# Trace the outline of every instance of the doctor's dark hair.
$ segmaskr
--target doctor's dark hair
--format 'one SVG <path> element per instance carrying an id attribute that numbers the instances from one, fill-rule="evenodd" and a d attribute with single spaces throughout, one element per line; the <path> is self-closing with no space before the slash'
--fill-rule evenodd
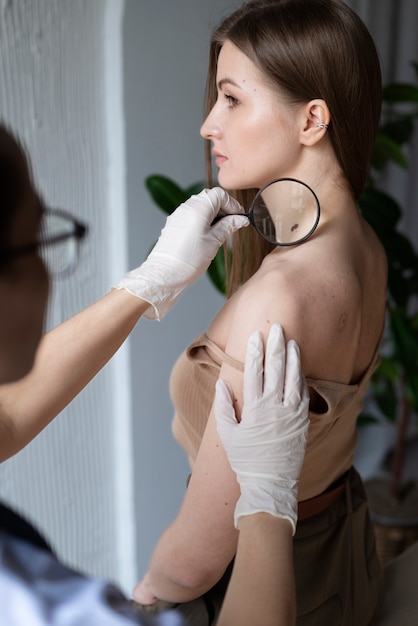
<path id="1" fill-rule="evenodd" d="M 217 100 L 216 73 L 219 53 L 226 40 L 230 41 L 254 63 L 273 87 L 292 104 L 302 104 L 314 99 L 324 99 L 329 109 L 331 118 L 328 135 L 337 160 L 355 200 L 361 194 L 366 183 L 381 112 L 382 85 L 379 59 L 372 37 L 358 15 L 340 0 L 254 0 L 247 3 L 226 18 L 214 31 L 211 39 L 205 110 L 207 116 Z M 256 190 L 247 191 L 234 194 L 247 209 Z M 249 271 L 245 270 L 240 281 L 245 280 L 259 267 L 262 257 Z M 210 159 L 210 144 L 207 140 L 206 147 L 209 179 L 212 178 Z M 251 233 L 238 233 L 239 237 L 252 237 Z M 264 256 L 269 250 L 265 247 Z"/>
<path id="2" fill-rule="evenodd" d="M 9 130 L 4 125 L 0 123 L 0 258 L 9 249 L 10 243 L 11 233 L 14 221 L 19 210 L 30 193 L 33 193 L 30 167 L 24 149 Z"/>

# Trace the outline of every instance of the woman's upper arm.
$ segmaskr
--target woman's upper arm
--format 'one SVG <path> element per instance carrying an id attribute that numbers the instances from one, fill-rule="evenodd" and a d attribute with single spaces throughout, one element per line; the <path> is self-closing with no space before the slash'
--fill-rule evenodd
<path id="1" fill-rule="evenodd" d="M 208 588 L 212 586 L 221 575 L 235 554 L 238 536 L 234 524 L 234 509 L 239 496 L 239 487 L 234 473 L 230 466 L 216 429 L 214 414 L 212 409 L 193 469 L 192 476 L 180 512 L 174 523 L 175 535 L 183 538 L 181 543 L 188 548 L 187 567 L 192 583 L 202 584 L 202 580 L 207 576 Z M 225 352 L 237 360 L 244 362 L 248 338 L 254 330 L 260 330 L 266 337 L 271 324 L 277 319 L 272 319 L 262 303 L 257 303 L 249 310 L 245 304 L 238 302 L 230 328 Z M 223 362 L 219 377 L 229 382 L 232 387 L 236 401 L 235 408 L 238 420 L 241 416 L 243 389 L 243 372 Z"/>
<path id="2" fill-rule="evenodd" d="M 178 573 L 184 584 L 198 587 L 203 586 L 207 589 L 213 586 L 221 576 L 236 552 L 238 533 L 234 526 L 234 510 L 239 494 L 239 487 L 218 436 L 213 412 L 211 412 L 194 466 L 180 512 L 172 526 L 172 530 L 177 538 L 180 559 L 179 566 L 183 571 Z"/>

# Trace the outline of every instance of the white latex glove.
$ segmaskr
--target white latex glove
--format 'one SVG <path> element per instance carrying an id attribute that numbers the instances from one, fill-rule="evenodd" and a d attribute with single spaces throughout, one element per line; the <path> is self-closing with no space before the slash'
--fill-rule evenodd
<path id="1" fill-rule="evenodd" d="M 247 217 L 235 214 L 244 212 L 240 204 L 219 186 L 194 195 L 181 205 L 169 216 L 156 244 L 146 260 L 140 267 L 126 274 L 116 287 L 125 289 L 134 295 L 150 303 L 151 307 L 144 314 L 150 319 L 162 319 L 176 301 L 186 287 L 192 283 L 206 271 L 220 247 L 233 232 L 250 223 Z M 212 222 L 219 212 L 223 215 L 228 215 L 211 227 Z"/>
<path id="2" fill-rule="evenodd" d="M 236 472 L 242 495 L 236 504 L 234 520 L 237 529 L 242 516 L 263 512 L 290 520 L 295 533 L 297 518 L 297 501 L 298 481 L 304 458 L 309 422 L 308 416 L 309 398 L 306 382 L 301 372 L 298 345 L 292 340 L 287 343 L 287 353 L 281 327 L 276 324 L 271 327 L 266 346 L 264 372 L 263 367 L 264 348 L 260 332 L 253 333 L 249 339 L 245 363 L 243 395 L 244 402 L 241 423 L 237 422 L 233 405 L 233 394 L 230 385 L 219 379 L 216 384 L 215 411 L 218 432 L 232 468 Z"/>

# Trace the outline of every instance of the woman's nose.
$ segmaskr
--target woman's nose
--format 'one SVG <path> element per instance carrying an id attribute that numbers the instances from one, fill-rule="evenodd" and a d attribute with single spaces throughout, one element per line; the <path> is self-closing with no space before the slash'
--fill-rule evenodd
<path id="1" fill-rule="evenodd" d="M 213 112 L 213 108 L 207 117 L 202 125 L 200 129 L 200 134 L 203 138 L 208 139 L 219 139 L 221 135 L 221 130 L 214 117 Z"/>

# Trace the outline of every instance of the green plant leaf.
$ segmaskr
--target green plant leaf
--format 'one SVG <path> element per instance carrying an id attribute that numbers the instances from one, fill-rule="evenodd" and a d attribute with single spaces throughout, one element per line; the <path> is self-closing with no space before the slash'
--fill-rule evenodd
<path id="1" fill-rule="evenodd" d="M 404 309 L 406 308 L 410 295 L 409 281 L 404 277 L 403 273 L 391 265 L 389 265 L 388 272 L 388 291 L 390 295 L 390 303 L 392 308 L 395 306 Z"/>
<path id="2" fill-rule="evenodd" d="M 394 357 L 381 357 L 381 361 L 375 373 L 375 378 L 387 378 L 394 386 L 399 377 L 399 369 L 397 361 Z"/>
<path id="3" fill-rule="evenodd" d="M 390 262 L 395 267 L 403 271 L 416 269 L 417 265 L 417 258 L 414 249 L 410 240 L 406 235 L 398 231 L 387 231 L 382 234 L 385 241 L 385 247 Z"/>
<path id="4" fill-rule="evenodd" d="M 375 375 L 372 378 L 372 383 L 373 397 L 376 404 L 380 411 L 388 420 L 393 422 L 396 421 L 397 415 L 398 399 L 395 385 L 390 381 Z"/>
<path id="5" fill-rule="evenodd" d="M 377 417 L 371 414 L 363 413 L 361 413 L 357 419 L 357 427 L 361 428 L 362 427 L 373 424 L 379 423 L 380 421 Z"/>
<path id="6" fill-rule="evenodd" d="M 390 319 L 390 328 L 394 343 L 395 352 L 405 371 L 406 376 L 412 375 L 418 371 L 418 335 L 406 313 L 398 309 L 391 312 Z"/>
<path id="7" fill-rule="evenodd" d="M 208 269 L 208 274 L 210 279 L 215 287 L 221 294 L 225 295 L 226 291 L 226 274 L 224 252 L 222 247 L 217 253 L 211 264 Z"/>
<path id="8" fill-rule="evenodd" d="M 384 87 L 382 93 L 384 101 L 391 104 L 408 103 L 418 103 L 418 88 L 414 85 L 407 83 L 394 83 Z"/>
<path id="9" fill-rule="evenodd" d="M 416 412 L 418 412 L 418 371 L 408 372 L 408 376 L 406 382 L 406 387 L 408 400 L 411 408 Z"/>
<path id="10" fill-rule="evenodd" d="M 205 186 L 202 180 L 198 182 L 194 183 L 185 189 L 185 193 L 187 194 L 187 197 L 200 193 L 204 188 Z"/>
<path id="11" fill-rule="evenodd" d="M 380 130 L 383 134 L 400 145 L 407 143 L 412 139 L 414 131 L 415 115 L 403 115 L 398 118 L 393 118 L 381 125 Z"/>
<path id="12" fill-rule="evenodd" d="M 380 230 L 383 228 L 393 229 L 400 219 L 402 212 L 398 203 L 389 195 L 383 191 L 369 186 L 364 191 L 358 200 L 358 204 L 362 214 L 365 218 L 376 231 L 378 235 Z"/>
<path id="13" fill-rule="evenodd" d="M 417 257 L 415 257 L 413 263 L 409 263 L 402 266 L 400 263 L 395 262 L 389 263 L 388 284 L 389 293 L 394 300 L 398 308 L 402 310 L 407 310 L 414 296 L 418 296 L 418 264 Z M 392 308 L 393 308 L 393 304 L 390 303 Z"/>
<path id="14" fill-rule="evenodd" d="M 167 214 L 171 214 L 177 207 L 189 197 L 189 194 L 176 183 L 168 177 L 157 174 L 149 176 L 145 179 L 145 185 L 155 203 Z"/>
<path id="15" fill-rule="evenodd" d="M 377 135 L 372 157 L 372 166 L 379 171 L 382 171 L 390 161 L 392 161 L 404 169 L 408 169 L 408 161 L 399 144 L 381 131 L 379 131 Z"/>

